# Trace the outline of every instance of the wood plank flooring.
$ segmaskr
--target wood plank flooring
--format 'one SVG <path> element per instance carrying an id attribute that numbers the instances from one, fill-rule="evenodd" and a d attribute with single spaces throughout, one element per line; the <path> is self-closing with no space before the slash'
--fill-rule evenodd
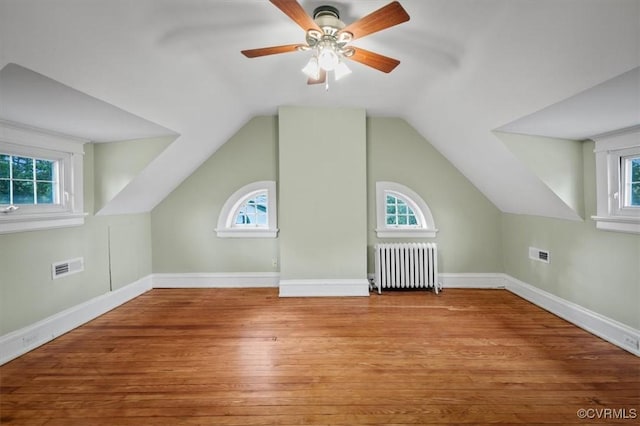
<path id="1" fill-rule="evenodd" d="M 365 298 L 279 299 L 276 289 L 156 289 L 24 356 L 0 367 L 0 415 L 2 424 L 57 425 L 325 425 L 474 424 L 559 424 L 602 423 L 637 424 L 640 414 L 640 359 L 503 290 L 446 290 L 439 295 L 425 292 L 390 292 Z M 589 410 L 587 420 L 577 416 L 580 409 Z"/>

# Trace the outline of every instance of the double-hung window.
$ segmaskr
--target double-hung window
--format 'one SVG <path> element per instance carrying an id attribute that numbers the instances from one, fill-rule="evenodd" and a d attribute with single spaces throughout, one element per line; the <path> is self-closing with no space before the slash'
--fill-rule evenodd
<path id="1" fill-rule="evenodd" d="M 83 141 L 42 132 L 3 122 L 0 125 L 1 134 L 0 139 L 0 233 L 5 233 L 79 225 L 84 222 L 82 188 Z"/>
<path id="2" fill-rule="evenodd" d="M 598 229 L 623 232 L 640 233 L 640 129 L 636 128 L 629 131 L 625 131 L 599 137 L 595 137 L 597 209 L 597 215 L 592 216 Z"/>
<path id="3" fill-rule="evenodd" d="M 640 208 L 640 149 L 638 149 L 639 152 L 634 152 L 630 155 L 621 157 L 621 162 L 622 192 L 622 208 L 627 209 L 636 209 Z"/>
<path id="4" fill-rule="evenodd" d="M 60 172 L 63 168 L 60 160 L 51 155 L 46 158 L 29 157 L 0 152 L 0 204 L 5 205 L 11 210 L 21 207 L 27 209 L 38 210 L 45 207 L 52 208 L 58 207 L 61 203 L 60 178 Z"/>

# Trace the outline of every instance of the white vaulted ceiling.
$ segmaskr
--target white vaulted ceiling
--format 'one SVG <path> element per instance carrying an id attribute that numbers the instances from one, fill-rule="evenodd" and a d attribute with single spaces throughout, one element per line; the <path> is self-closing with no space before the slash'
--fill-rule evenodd
<path id="1" fill-rule="evenodd" d="M 70 135 L 94 142 L 104 142 L 170 135 L 172 131 L 148 121 L 98 99 L 94 98 L 40 74 L 13 63 L 10 63 L 0 70 L 0 92 L 2 99 L 0 106 L 0 117 L 4 120 L 20 123 L 62 134 Z"/>
<path id="2" fill-rule="evenodd" d="M 354 42 L 357 46 L 399 59 L 402 63 L 390 75 L 350 62 L 353 73 L 326 90 L 321 86 L 308 86 L 300 70 L 309 56 L 300 52 L 250 59 L 240 55 L 241 50 L 303 41 L 303 31 L 267 0 L 0 0 L 0 69 L 11 63 L 32 71 L 101 102 L 141 120 L 139 138 L 160 128 L 181 135 L 106 206 L 105 213 L 146 212 L 159 202 L 254 115 L 275 114 L 279 105 L 349 106 L 365 108 L 369 115 L 399 116 L 407 120 L 481 190 L 501 211 L 576 219 L 576 214 L 513 156 L 491 131 L 541 111 L 553 110 L 552 106 L 640 67 L 640 0 L 400 0 L 412 19 L 408 22 Z M 343 1 L 301 0 L 307 13 L 323 3 L 336 6 L 347 24 L 385 5 L 388 1 Z M 15 105 L 0 84 L 0 118 L 20 121 L 42 127 L 42 108 Z M 606 127 L 613 105 L 603 105 L 601 110 L 589 108 L 590 117 L 572 119 L 573 125 L 600 117 Z M 83 129 L 75 127 L 68 131 L 91 133 L 94 140 L 111 140 L 106 133 L 114 124 Z M 638 77 L 630 79 L 630 90 L 640 90 Z M 553 120 L 565 122 L 556 110 Z M 122 126 L 132 122 L 120 115 Z M 616 95 L 607 102 L 618 103 Z M 513 196 L 526 191 L 527 197 Z M 538 120 L 548 124 L 551 117 Z"/>

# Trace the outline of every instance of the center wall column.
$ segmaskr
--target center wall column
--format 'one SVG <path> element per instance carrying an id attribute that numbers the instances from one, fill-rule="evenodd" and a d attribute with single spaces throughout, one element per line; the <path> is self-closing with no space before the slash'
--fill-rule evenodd
<path id="1" fill-rule="evenodd" d="M 279 161 L 278 216 L 280 251 L 280 296 L 368 296 L 367 265 L 367 193 L 366 170 L 366 114 L 364 109 L 292 107 L 279 107 Z"/>

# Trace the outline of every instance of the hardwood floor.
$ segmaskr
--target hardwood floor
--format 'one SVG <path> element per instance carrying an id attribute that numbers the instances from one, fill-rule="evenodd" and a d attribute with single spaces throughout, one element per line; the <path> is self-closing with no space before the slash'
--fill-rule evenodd
<path id="1" fill-rule="evenodd" d="M 640 416 L 640 359 L 502 290 L 447 290 L 439 295 L 423 292 L 390 292 L 365 298 L 279 299 L 276 289 L 208 289 L 164 290 L 156 289 L 24 356 L 0 367 L 0 415 L 2 424 L 61 425 L 161 425 L 201 424 L 208 425 L 360 425 L 500 423 L 508 424 L 637 423 Z M 580 408 L 586 410 L 587 420 L 578 416 Z"/>

